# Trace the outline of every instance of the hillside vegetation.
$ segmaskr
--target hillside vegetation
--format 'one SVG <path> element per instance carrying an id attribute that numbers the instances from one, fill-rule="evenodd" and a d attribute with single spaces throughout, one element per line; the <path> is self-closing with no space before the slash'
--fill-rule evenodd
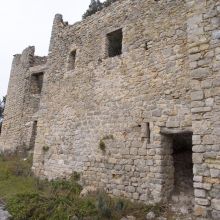
<path id="1" fill-rule="evenodd" d="M 104 8 L 108 7 L 109 6 L 113 3 L 119 0 L 105 0 L 104 2 L 100 2 L 100 0 L 91 0 L 91 2 L 88 9 L 87 10 L 83 15 L 82 18 L 84 19 L 94 14 L 99 11 L 100 11 Z"/>
<path id="2" fill-rule="evenodd" d="M 12 219 L 17 220 L 82 220 L 80 219 L 89 220 L 102 220 L 109 219 L 114 220 L 119 220 L 123 217 L 130 216 L 134 216 L 138 219 L 145 219 L 146 214 L 152 211 L 158 216 L 164 211 L 163 206 L 147 206 L 143 204 L 132 203 L 126 200 L 119 198 L 111 198 L 103 192 L 98 192 L 92 195 L 88 195 L 83 197 L 80 194 L 82 187 L 77 182 L 80 175 L 75 175 L 68 180 L 54 180 L 50 182 L 46 180 L 40 180 L 34 177 L 31 172 L 31 166 L 32 162 L 31 158 L 23 159 L 16 156 L 6 157 L 0 156 L 0 198 L 6 203 L 6 207 L 12 216 Z"/>

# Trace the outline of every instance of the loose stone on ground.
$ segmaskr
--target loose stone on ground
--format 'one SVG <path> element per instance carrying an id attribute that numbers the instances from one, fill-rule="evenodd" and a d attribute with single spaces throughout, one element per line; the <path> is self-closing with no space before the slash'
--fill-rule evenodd
<path id="1" fill-rule="evenodd" d="M 9 220 L 10 216 L 10 214 L 5 210 L 5 206 L 1 203 L 0 204 L 0 220 Z"/>

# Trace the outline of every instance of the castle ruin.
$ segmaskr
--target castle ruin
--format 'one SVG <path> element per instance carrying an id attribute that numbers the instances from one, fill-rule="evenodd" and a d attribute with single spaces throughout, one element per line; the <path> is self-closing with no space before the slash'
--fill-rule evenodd
<path id="1" fill-rule="evenodd" d="M 73 25 L 63 21 L 61 15 L 55 15 L 48 57 L 39 57 L 34 55 L 34 47 L 28 47 L 20 54 L 14 56 L 8 90 L 4 121 L 0 141 L 1 151 L 34 151 L 33 170 L 37 176 L 50 179 L 69 176 L 75 172 L 81 173 L 81 183 L 104 189 L 110 194 L 148 203 L 167 202 L 172 195 L 185 197 L 194 202 L 194 213 L 197 219 L 220 219 L 220 0 L 119 0 L 96 14 Z"/>

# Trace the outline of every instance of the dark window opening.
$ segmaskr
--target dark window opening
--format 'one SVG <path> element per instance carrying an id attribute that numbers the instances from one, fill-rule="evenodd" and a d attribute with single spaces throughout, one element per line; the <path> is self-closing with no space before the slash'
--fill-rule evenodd
<path id="1" fill-rule="evenodd" d="M 31 77 L 31 93 L 34 94 L 41 94 L 43 82 L 43 73 L 41 72 L 42 73 L 33 74 Z"/>
<path id="2" fill-rule="evenodd" d="M 117 56 L 121 54 L 122 54 L 122 42 L 123 36 L 122 29 L 118 29 L 120 30 L 117 30 L 108 34 L 107 33 L 108 45 L 108 56 L 111 57 Z"/>
<path id="3" fill-rule="evenodd" d="M 173 135 L 173 153 L 174 173 L 174 190 L 173 194 L 177 196 L 177 197 L 182 195 L 188 197 L 190 200 L 193 196 L 193 173 L 192 152 L 192 134 L 187 133 L 189 134 L 177 134 Z"/>
<path id="4" fill-rule="evenodd" d="M 145 42 L 145 48 L 144 46 L 145 50 L 146 50 L 150 49 L 148 47 L 148 42 Z"/>
<path id="5" fill-rule="evenodd" d="M 148 122 L 144 123 L 143 123 L 141 127 L 141 137 L 142 141 L 147 140 L 147 143 L 150 143 L 150 123 Z"/>
<path id="6" fill-rule="evenodd" d="M 74 50 L 70 53 L 69 57 L 68 66 L 68 70 L 72 70 L 75 69 L 76 55 L 76 50 Z"/>
<path id="7" fill-rule="evenodd" d="M 148 121 L 146 124 L 147 128 L 146 132 L 147 130 L 146 134 L 147 132 L 147 140 L 149 144 L 150 142 L 150 123 Z"/>

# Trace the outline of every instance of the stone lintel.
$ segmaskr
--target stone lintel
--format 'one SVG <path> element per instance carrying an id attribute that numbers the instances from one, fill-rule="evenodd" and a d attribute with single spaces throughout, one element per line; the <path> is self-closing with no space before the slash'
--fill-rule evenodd
<path id="1" fill-rule="evenodd" d="M 162 127 L 160 131 L 161 134 L 169 135 L 178 134 L 192 134 L 193 132 L 191 128 L 183 128 L 185 129 L 179 128 L 170 128 Z"/>
<path id="2" fill-rule="evenodd" d="M 36 74 L 41 72 L 45 72 L 47 68 L 47 65 L 45 64 L 41 65 L 38 65 L 30 68 L 31 75 L 32 74 Z"/>

